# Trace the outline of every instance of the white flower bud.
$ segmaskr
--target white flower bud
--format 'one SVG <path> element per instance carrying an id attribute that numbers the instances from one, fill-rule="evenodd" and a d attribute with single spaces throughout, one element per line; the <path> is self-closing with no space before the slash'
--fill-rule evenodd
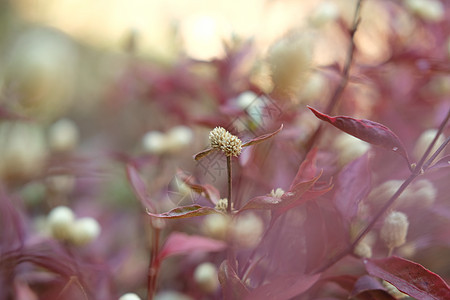
<path id="1" fill-rule="evenodd" d="M 270 196 L 276 198 L 281 198 L 285 193 L 285 191 L 281 188 L 277 188 L 276 190 L 272 189 L 270 193 Z"/>
<path id="2" fill-rule="evenodd" d="M 239 246 L 243 248 L 250 248 L 255 247 L 258 243 L 264 230 L 264 226 L 263 222 L 260 217 L 259 217 L 253 213 L 247 213 L 242 215 L 237 216 L 233 221 L 231 225 L 231 235 L 234 242 Z"/>
<path id="3" fill-rule="evenodd" d="M 370 144 L 367 143 L 357 138 L 345 133 L 340 133 L 334 141 L 333 146 L 339 154 L 338 161 L 340 167 L 345 165 L 366 153 L 370 148 Z"/>
<path id="4" fill-rule="evenodd" d="M 118 299 L 121 300 L 141 300 L 141 299 L 137 294 L 133 293 L 127 293 L 123 295 Z"/>
<path id="5" fill-rule="evenodd" d="M 408 230 L 409 224 L 407 217 L 404 213 L 400 212 L 393 211 L 385 218 L 384 222 L 380 231 L 380 237 L 385 243 L 388 248 L 391 249 L 401 246 L 406 242 L 406 238 Z"/>
<path id="6" fill-rule="evenodd" d="M 440 1 L 432 0 L 405 0 L 405 5 L 407 9 L 421 18 L 427 21 L 433 21 L 437 22 L 442 20 L 444 16 L 445 10 L 444 12 L 444 7 Z"/>
<path id="7" fill-rule="evenodd" d="M 222 198 L 224 199 L 219 199 L 215 206 L 215 209 L 219 211 L 224 212 L 224 213 L 227 212 L 228 203 L 228 199 L 226 198 Z"/>
<path id="8" fill-rule="evenodd" d="M 319 4 L 319 6 L 314 9 L 309 19 L 311 24 L 314 26 L 319 27 L 325 24 L 338 18 L 339 16 L 339 10 L 335 3 L 326 1 Z"/>
<path id="9" fill-rule="evenodd" d="M 239 156 L 241 152 L 242 146 L 242 141 L 238 137 L 233 135 L 222 127 L 216 127 L 209 133 L 209 137 L 210 143 L 212 148 L 220 150 L 225 153 L 226 156 Z"/>
<path id="10" fill-rule="evenodd" d="M 367 243 L 363 241 L 361 241 L 361 242 L 357 244 L 354 250 L 354 254 L 362 258 L 371 258 L 372 256 L 372 250 L 371 246 Z"/>
<path id="11" fill-rule="evenodd" d="M 418 139 L 414 147 L 413 154 L 414 158 L 418 161 L 422 156 L 434 138 L 438 130 L 434 129 L 430 129 L 423 132 Z M 428 157 L 434 152 L 436 151 L 441 144 L 445 141 L 445 137 L 441 134 L 438 138 Z"/>
<path id="12" fill-rule="evenodd" d="M 42 171 L 47 157 L 48 151 L 43 131 L 41 127 L 35 124 L 15 122 L 2 122 L 0 125 L 0 178 L 9 179 L 27 179 L 37 175 Z"/>
<path id="13" fill-rule="evenodd" d="M 51 234 L 54 238 L 60 240 L 65 241 L 70 239 L 72 227 L 73 227 L 75 217 L 73 211 L 69 208 L 65 206 L 59 206 L 52 209 L 49 214 L 47 219 Z"/>
<path id="14" fill-rule="evenodd" d="M 166 136 L 162 133 L 158 131 L 151 131 L 147 133 L 146 133 L 142 139 L 142 143 L 144 150 L 150 153 L 155 154 L 160 154 L 166 151 L 167 147 L 166 146 Z"/>
<path id="15" fill-rule="evenodd" d="M 230 221 L 230 219 L 228 216 L 220 214 L 211 214 L 206 216 L 203 220 L 202 229 L 205 235 L 209 236 L 209 237 L 222 240 L 226 240 L 228 230 Z"/>
<path id="16" fill-rule="evenodd" d="M 61 119 L 55 123 L 50 127 L 49 132 L 49 144 L 51 149 L 55 151 L 71 151 L 77 146 L 79 138 L 79 133 L 77 125 L 72 121 L 68 119 Z"/>
<path id="17" fill-rule="evenodd" d="M 101 230 L 99 223 L 94 219 L 89 217 L 84 217 L 86 218 L 81 218 L 75 221 L 71 229 L 70 240 L 73 244 L 79 246 L 83 246 L 91 242 L 96 239 L 99 235 Z"/>
<path id="18" fill-rule="evenodd" d="M 211 263 L 207 262 L 201 264 L 195 269 L 194 274 L 194 279 L 196 283 L 197 283 L 201 290 L 207 293 L 212 293 L 217 290 L 220 284 L 218 280 L 218 276 L 217 267 Z"/>
<path id="19" fill-rule="evenodd" d="M 396 299 L 401 299 L 410 297 L 408 295 L 403 293 L 396 288 L 395 286 L 388 282 L 383 280 L 382 283 L 382 284 L 386 289 L 388 293 Z"/>
<path id="20" fill-rule="evenodd" d="M 193 133 L 191 129 L 189 127 L 183 126 L 176 126 L 171 129 L 166 135 L 165 140 L 167 151 L 172 152 L 176 152 L 181 149 L 182 149 L 187 146 L 191 143 L 193 137 Z"/>

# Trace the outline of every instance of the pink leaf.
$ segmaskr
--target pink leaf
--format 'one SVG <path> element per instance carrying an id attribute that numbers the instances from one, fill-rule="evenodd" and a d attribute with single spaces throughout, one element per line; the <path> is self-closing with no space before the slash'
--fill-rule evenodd
<path id="1" fill-rule="evenodd" d="M 200 236 L 188 235 L 183 233 L 175 232 L 168 237 L 159 254 L 158 259 L 160 262 L 166 258 L 172 256 L 177 255 L 188 254 L 194 252 L 214 252 L 221 251 L 226 248 L 226 243 L 222 241 L 212 239 Z"/>
<path id="2" fill-rule="evenodd" d="M 193 217 L 206 215 L 211 214 L 217 214 L 221 213 L 210 207 L 206 207 L 196 204 L 193 205 L 185 206 L 181 206 L 173 209 L 168 212 L 158 214 L 147 211 L 147 214 L 153 217 L 159 218 L 172 219 L 188 218 Z"/>
<path id="3" fill-rule="evenodd" d="M 368 166 L 368 155 L 363 155 L 363 156 L 355 160 L 349 164 L 342 170 L 338 176 L 334 198 L 334 202 L 338 211 L 340 212 L 344 219 L 349 222 L 356 216 L 359 204 L 366 196 L 370 189 L 371 178 Z"/>
<path id="4" fill-rule="evenodd" d="M 436 274 L 428 270 L 419 264 L 396 256 L 392 256 L 384 259 L 371 259 L 365 260 L 365 265 L 367 272 L 371 275 L 382 279 L 391 283 L 401 291 L 412 297 L 419 299 L 450 299 L 450 289 L 443 279 Z"/>
<path id="5" fill-rule="evenodd" d="M 240 279 L 227 260 L 222 262 L 219 268 L 218 278 L 221 285 L 224 296 L 224 299 L 244 299 L 247 294 L 248 294 L 248 290 L 244 283 Z"/>
<path id="6" fill-rule="evenodd" d="M 440 159 L 429 168 L 430 169 L 439 169 L 443 168 L 450 167 L 450 155 L 446 155 Z"/>
<path id="7" fill-rule="evenodd" d="M 357 280 L 354 286 L 350 296 L 352 298 L 358 298 L 359 296 L 370 299 L 371 298 L 370 294 L 374 294 L 377 293 L 378 298 L 374 299 L 380 299 L 395 300 L 395 298 L 390 295 L 379 281 L 373 277 L 368 275 L 364 275 Z M 360 295 L 364 293 L 368 294 L 367 297 Z"/>
<path id="8" fill-rule="evenodd" d="M 220 198 L 220 194 L 218 190 L 213 186 L 208 184 L 201 185 L 193 182 L 193 177 L 186 174 L 180 171 L 178 173 L 177 171 L 177 176 L 187 185 L 193 190 L 197 193 L 203 195 L 214 204 L 216 204 Z"/>
<path id="9" fill-rule="evenodd" d="M 290 189 L 291 189 L 297 184 L 301 182 L 309 180 L 314 177 L 317 171 L 316 164 L 317 148 L 314 148 L 309 152 L 304 160 L 300 166 L 296 175 L 291 185 Z"/>
<path id="10" fill-rule="evenodd" d="M 149 196 L 148 195 L 146 184 L 144 182 L 141 178 L 138 172 L 132 165 L 128 164 L 126 167 L 127 175 L 129 181 L 132 187 L 135 194 L 140 201 L 143 206 L 147 208 L 149 212 L 155 212 L 156 210 Z"/>
<path id="11" fill-rule="evenodd" d="M 245 299 L 249 300 L 253 299 L 276 300 L 284 300 L 290 299 L 307 291 L 319 278 L 321 274 L 312 275 L 297 274 L 291 275 L 279 276 L 274 280 L 251 291 L 249 295 Z"/>
<path id="12" fill-rule="evenodd" d="M 339 129 L 353 136 L 369 143 L 395 152 L 404 157 L 410 167 L 409 159 L 402 142 L 400 140 L 389 128 L 379 123 L 364 119 L 357 119 L 345 116 L 338 116 L 332 117 L 326 114 L 320 112 L 311 107 L 307 106 L 315 115 L 319 119 L 327 122 Z"/>
<path id="13" fill-rule="evenodd" d="M 260 143 L 270 138 L 271 138 L 277 134 L 282 130 L 283 126 L 282 124 L 280 127 L 280 128 L 273 132 L 269 134 L 262 135 L 250 140 L 251 141 L 245 142 L 242 146 L 242 147 L 246 147 Z"/>

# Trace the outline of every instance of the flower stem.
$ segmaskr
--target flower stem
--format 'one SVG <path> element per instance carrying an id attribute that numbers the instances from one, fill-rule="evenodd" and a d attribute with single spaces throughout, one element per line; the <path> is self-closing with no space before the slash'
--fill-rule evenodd
<path id="1" fill-rule="evenodd" d="M 232 171 L 231 156 L 227 156 L 227 167 L 228 185 L 228 194 L 227 213 L 230 214 L 231 214 L 232 202 Z"/>

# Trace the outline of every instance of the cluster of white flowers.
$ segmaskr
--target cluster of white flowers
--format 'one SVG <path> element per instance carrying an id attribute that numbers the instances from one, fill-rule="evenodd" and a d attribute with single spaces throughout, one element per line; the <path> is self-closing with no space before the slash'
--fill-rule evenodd
<path id="1" fill-rule="evenodd" d="M 149 153 L 156 154 L 174 153 L 182 149 L 190 144 L 192 140 L 193 136 L 193 132 L 189 127 L 183 126 L 176 126 L 166 133 L 163 133 L 159 131 L 150 131 L 145 134 L 142 139 L 142 144 L 145 151 Z"/>
<path id="2" fill-rule="evenodd" d="M 237 136 L 233 135 L 222 127 L 216 127 L 209 133 L 209 137 L 210 143 L 212 148 L 220 150 L 224 152 L 226 156 L 239 156 L 241 152 L 242 148 L 242 142 Z"/>
<path id="3" fill-rule="evenodd" d="M 86 217 L 76 219 L 74 213 L 69 207 L 63 206 L 58 206 L 51 210 L 47 218 L 48 228 L 52 237 L 59 240 L 71 243 L 77 246 L 83 246 L 93 241 L 99 236 L 101 229 L 99 223 L 94 218 Z"/>

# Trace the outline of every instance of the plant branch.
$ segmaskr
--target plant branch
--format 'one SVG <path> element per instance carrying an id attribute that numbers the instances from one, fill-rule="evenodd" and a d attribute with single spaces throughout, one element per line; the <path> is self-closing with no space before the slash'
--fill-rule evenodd
<path id="1" fill-rule="evenodd" d="M 156 291 L 156 284 L 160 266 L 160 262 L 158 261 L 159 251 L 160 228 L 157 226 L 153 226 L 153 220 L 150 219 L 151 225 L 153 232 L 151 250 L 151 254 L 148 271 L 148 282 L 147 300 L 152 300 Z"/>
<path id="2" fill-rule="evenodd" d="M 372 230 L 375 224 L 408 186 L 415 178 L 422 174 L 423 170 L 427 170 L 426 169 L 446 146 L 450 141 L 450 137 L 436 150 L 428 161 L 424 164 L 426 159 L 430 153 L 439 136 L 444 129 L 450 118 L 450 108 L 446 117 L 441 123 L 435 137 L 428 147 L 414 170 L 391 197 L 382 207 L 364 230 L 361 231 L 353 242 L 345 249 L 334 257 L 333 257 L 321 267 L 314 272 L 314 274 L 321 273 L 336 263 L 348 254 L 353 252 L 354 249 L 369 231 Z"/>
<path id="3" fill-rule="evenodd" d="M 228 185 L 228 196 L 227 201 L 228 199 L 227 209 L 227 213 L 231 215 L 232 203 L 232 171 L 231 156 L 227 156 L 227 167 Z"/>
<path id="4" fill-rule="evenodd" d="M 351 67 L 353 60 L 355 47 L 354 38 L 356 32 L 360 21 L 360 13 L 362 0 L 358 0 L 356 5 L 352 27 L 350 30 L 350 42 L 345 63 L 343 68 L 341 80 L 338 85 L 333 94 L 325 110 L 325 114 L 330 114 L 333 110 L 337 103 L 341 97 L 346 86 L 349 80 L 350 67 Z M 308 153 L 320 135 L 322 130 L 322 123 L 319 126 L 307 142 L 305 147 L 306 149 L 305 153 Z"/>

